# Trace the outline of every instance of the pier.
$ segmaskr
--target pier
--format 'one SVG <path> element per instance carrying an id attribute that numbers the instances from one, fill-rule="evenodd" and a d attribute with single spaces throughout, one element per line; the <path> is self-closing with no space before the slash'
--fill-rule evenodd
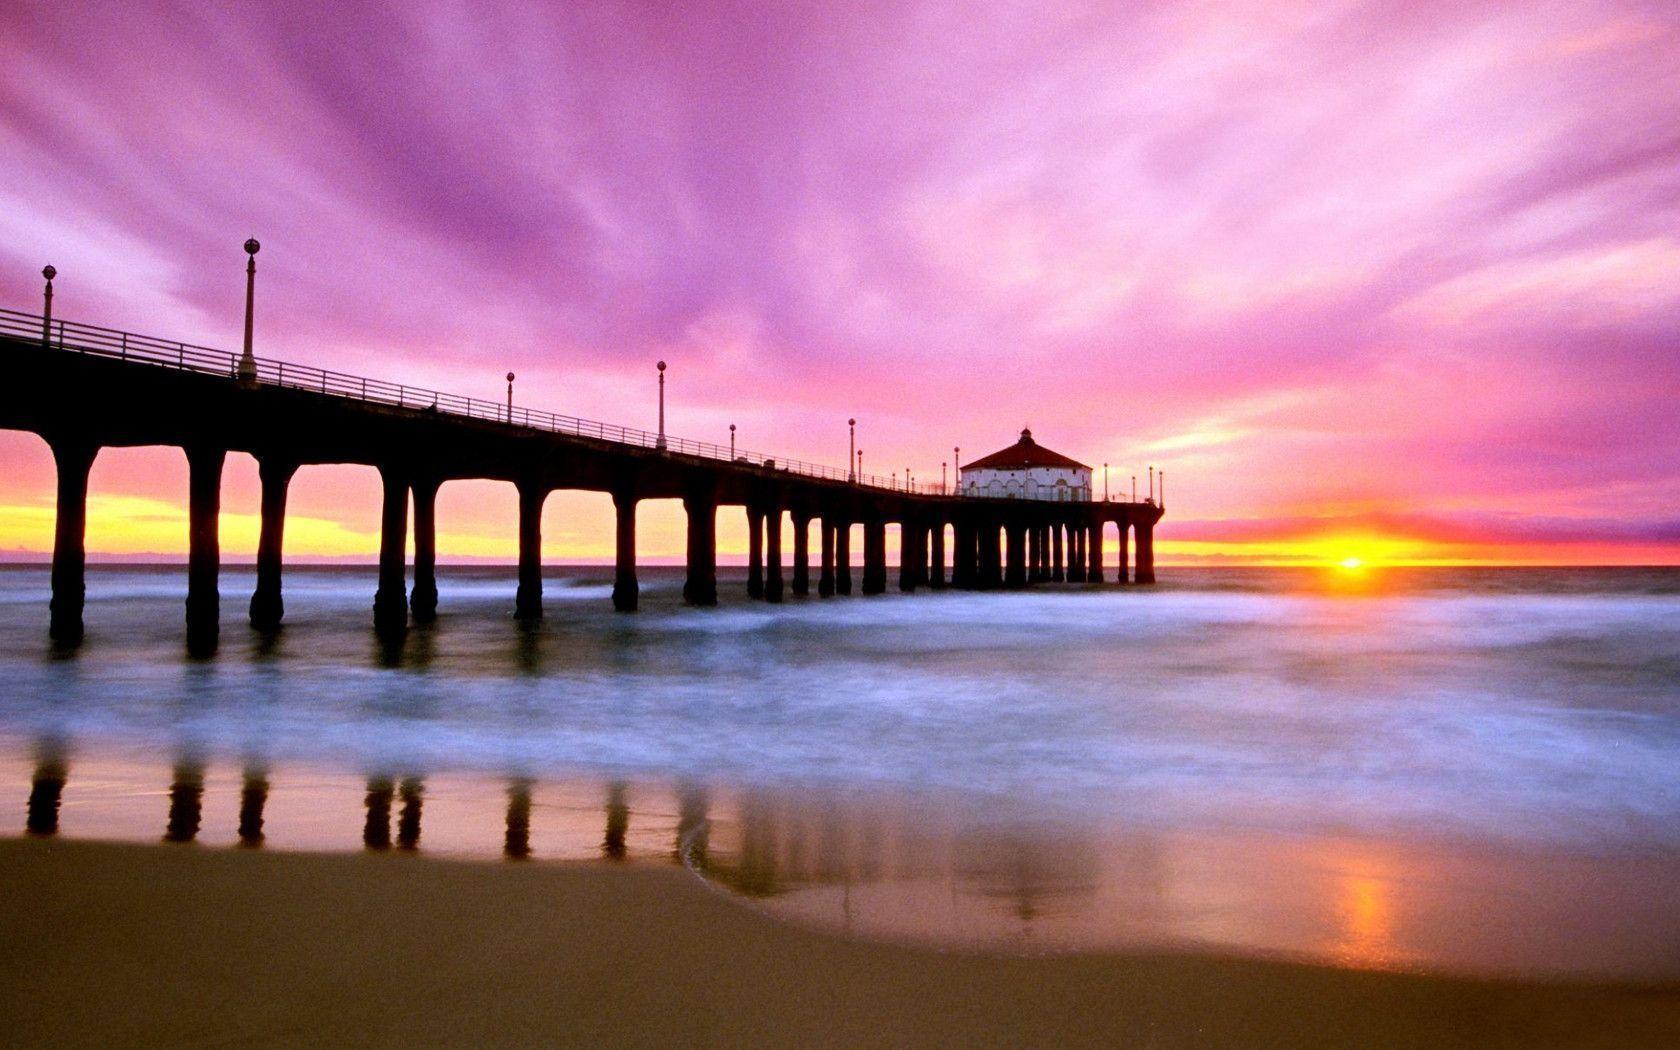
<path id="1" fill-rule="evenodd" d="M 188 649 L 199 654 L 215 650 L 220 618 L 218 517 L 223 464 L 231 451 L 251 455 L 260 467 L 261 511 L 256 588 L 249 601 L 249 620 L 256 630 L 274 631 L 283 621 L 283 546 L 288 486 L 299 469 L 320 464 L 362 464 L 378 469 L 384 494 L 373 625 L 386 634 L 437 616 L 435 501 L 440 485 L 465 478 L 504 481 L 518 490 L 518 582 L 512 612 L 523 621 L 542 617 L 541 512 L 548 494 L 565 488 L 607 493 L 617 510 L 613 607 L 628 613 L 638 608 L 636 509 L 642 499 L 681 499 L 687 515 L 685 602 L 700 607 L 718 603 L 715 525 L 720 507 L 745 511 L 750 537 L 746 598 L 768 602 L 853 594 L 852 531 L 861 525 L 862 562 L 856 591 L 877 596 L 895 584 L 887 561 L 886 528 L 899 529 L 898 590 L 978 590 L 1103 583 L 1105 537 L 1118 542 L 1117 583 L 1154 583 L 1153 529 L 1164 513 L 1164 499 L 1065 501 L 964 497 L 951 489 L 779 458 L 646 431 L 263 358 L 37 315 L 0 309 L 0 348 L 10 380 L 0 388 L 0 428 L 36 433 L 49 444 L 57 470 L 57 512 L 51 576 L 50 636 L 69 646 L 83 638 L 86 506 L 89 472 L 101 448 L 124 446 L 180 447 L 189 466 Z M 781 548 L 784 518 L 794 526 L 792 551 Z M 811 566 L 811 526 L 817 526 L 817 566 Z"/>

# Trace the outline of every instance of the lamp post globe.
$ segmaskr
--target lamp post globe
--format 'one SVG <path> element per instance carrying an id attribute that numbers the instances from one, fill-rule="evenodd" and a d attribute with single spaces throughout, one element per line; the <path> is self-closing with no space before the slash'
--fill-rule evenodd
<path id="1" fill-rule="evenodd" d="M 42 347 L 50 347 L 51 311 L 53 293 L 52 282 L 57 274 L 56 268 L 48 263 L 41 272 L 45 279 L 42 333 Z"/>
<path id="2" fill-rule="evenodd" d="M 667 444 L 665 432 L 665 400 L 664 396 L 666 363 L 664 360 L 658 360 L 657 365 L 659 390 L 658 395 L 658 433 L 656 443 L 656 448 L 662 450 L 666 448 Z"/>
<path id="3" fill-rule="evenodd" d="M 254 383 L 257 373 L 253 350 L 253 331 L 255 256 L 260 249 L 260 243 L 253 237 L 247 239 L 243 246 L 248 255 L 246 308 L 245 313 L 243 350 L 238 366 L 238 379 Z"/>

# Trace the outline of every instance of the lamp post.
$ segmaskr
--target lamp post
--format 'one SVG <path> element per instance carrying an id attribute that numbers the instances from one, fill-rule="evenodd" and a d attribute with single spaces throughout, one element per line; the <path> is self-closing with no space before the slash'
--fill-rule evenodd
<path id="1" fill-rule="evenodd" d="M 862 468 L 863 460 L 863 450 L 859 449 L 856 452 L 857 467 L 856 474 L 857 481 L 863 484 L 863 472 Z"/>
<path id="2" fill-rule="evenodd" d="M 1154 469 L 1152 465 L 1148 468 L 1149 488 L 1149 501 L 1153 504 L 1155 491 L 1154 480 Z"/>
<path id="3" fill-rule="evenodd" d="M 243 246 L 248 255 L 246 309 L 245 307 L 243 351 L 238 366 L 238 378 L 242 380 L 255 381 L 257 373 L 253 350 L 254 279 L 256 270 L 255 257 L 260 248 L 259 242 L 253 237 L 248 239 Z"/>
<path id="4" fill-rule="evenodd" d="M 961 468 L 960 465 L 960 447 L 954 447 L 952 465 L 957 488 L 960 489 Z"/>
<path id="5" fill-rule="evenodd" d="M 1103 466 L 1104 488 L 1104 502 L 1109 502 L 1109 483 L 1108 464 L 1104 462 Z"/>
<path id="6" fill-rule="evenodd" d="M 855 482 L 859 479 L 859 471 L 853 469 L 852 460 L 856 460 L 860 471 L 861 465 L 861 454 L 856 450 L 855 441 L 855 428 L 856 422 L 855 418 L 848 418 L 849 436 L 848 480 Z"/>
<path id="7" fill-rule="evenodd" d="M 730 439 L 730 461 L 734 462 L 736 458 L 735 452 L 736 450 L 736 425 L 732 423 L 729 425 Z"/>
<path id="8" fill-rule="evenodd" d="M 1131 475 L 1131 501 L 1136 504 L 1136 475 Z"/>
<path id="9" fill-rule="evenodd" d="M 42 274 L 45 279 L 42 336 L 42 348 L 50 348 L 50 337 L 53 289 L 52 282 L 57 273 L 56 268 L 49 264 L 43 268 Z"/>
<path id="10" fill-rule="evenodd" d="M 1164 468 L 1159 475 L 1159 504 L 1164 510 Z"/>
<path id="11" fill-rule="evenodd" d="M 665 432 L 665 371 L 667 366 L 665 361 L 661 360 L 657 362 L 658 378 L 658 396 L 659 400 L 658 413 L 658 434 L 656 444 L 656 449 L 663 450 L 667 447 Z"/>
<path id="12" fill-rule="evenodd" d="M 506 373 L 507 391 L 507 422 L 511 424 L 513 412 L 513 385 L 516 377 L 514 372 L 510 371 Z"/>
<path id="13" fill-rule="evenodd" d="M 941 493 L 946 495 L 948 488 L 947 463 L 942 461 L 941 468 Z"/>

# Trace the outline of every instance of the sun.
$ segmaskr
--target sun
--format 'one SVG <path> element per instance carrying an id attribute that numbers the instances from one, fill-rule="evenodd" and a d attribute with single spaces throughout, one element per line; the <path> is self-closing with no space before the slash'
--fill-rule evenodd
<path id="1" fill-rule="evenodd" d="M 1342 559 L 1338 564 L 1341 569 L 1351 571 L 1355 571 L 1363 568 L 1366 563 L 1362 558 L 1351 556 Z"/>

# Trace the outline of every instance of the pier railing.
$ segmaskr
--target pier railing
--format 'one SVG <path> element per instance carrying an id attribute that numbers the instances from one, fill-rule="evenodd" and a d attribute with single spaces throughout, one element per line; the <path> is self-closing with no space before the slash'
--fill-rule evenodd
<path id="1" fill-rule="evenodd" d="M 257 357 L 255 380 L 259 385 L 294 389 L 402 408 L 427 411 L 652 449 L 661 447 L 658 433 L 614 424 L 266 358 Z M 54 318 L 50 333 L 43 333 L 43 316 L 0 308 L 0 334 L 42 343 L 52 349 L 233 379 L 239 377 L 239 355 L 223 350 Z M 945 493 L 943 486 L 906 482 L 902 478 L 865 475 L 859 478 L 843 469 L 668 435 L 662 447 L 675 453 L 892 491 L 936 495 Z"/>
<path id="2" fill-rule="evenodd" d="M 661 448 L 658 433 L 619 425 L 266 358 L 256 357 L 254 381 L 259 385 L 292 389 L 406 409 L 426 411 L 651 449 Z M 49 349 L 238 380 L 240 355 L 218 349 L 55 318 L 45 333 L 43 316 L 0 307 L 0 334 L 45 345 Z M 955 486 L 908 481 L 900 476 L 856 475 L 844 469 L 668 435 L 662 446 L 674 453 L 888 491 L 979 499 L 996 498 L 964 496 Z"/>

